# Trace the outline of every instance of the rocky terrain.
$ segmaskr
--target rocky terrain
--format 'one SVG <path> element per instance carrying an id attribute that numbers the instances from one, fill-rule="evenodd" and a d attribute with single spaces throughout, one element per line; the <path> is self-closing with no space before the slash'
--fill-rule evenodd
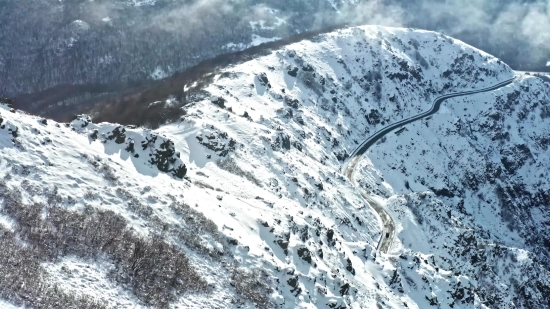
<path id="1" fill-rule="evenodd" d="M 190 99 L 181 118 L 153 129 L 93 122 L 95 115 L 81 115 L 66 125 L 0 105 L 1 248 L 10 248 L 0 253 L 0 298 L 12 307 L 52 308 L 62 304 L 67 308 L 431 308 L 547 308 L 550 277 L 548 270 L 548 157 L 550 84 L 541 77 L 516 73 L 501 60 L 450 37 L 434 32 L 364 25 L 322 34 L 248 61 L 229 66 L 202 83 L 188 86 Z M 517 77 L 515 82 L 498 90 L 447 100 L 436 114 L 388 134 L 362 156 L 354 179 L 371 198 L 388 211 L 398 231 L 387 255 L 376 250 L 382 231 L 378 216 L 342 172 L 353 150 L 368 136 L 390 124 L 429 110 L 434 98 L 449 93 L 489 87 Z M 173 97 L 152 101 L 151 109 L 172 108 Z"/>
<path id="2" fill-rule="evenodd" d="M 388 207 L 402 225 L 401 237 L 403 249 L 421 252 L 441 252 L 433 255 L 434 260 L 450 261 L 462 275 L 472 274 L 474 292 L 490 309 L 515 306 L 527 308 L 548 308 L 548 270 L 550 249 L 547 234 L 547 213 L 550 202 L 548 176 L 549 118 L 550 85 L 541 79 L 526 75 L 512 85 L 495 92 L 454 99 L 443 111 L 424 121 L 409 125 L 403 130 L 389 135 L 384 142 L 372 148 L 368 156 L 371 160 L 364 169 L 377 169 L 381 178 L 392 184 L 391 188 L 378 184 L 363 182 L 367 190 L 389 198 Z M 507 290 L 508 294 L 499 294 L 499 287 Z"/>

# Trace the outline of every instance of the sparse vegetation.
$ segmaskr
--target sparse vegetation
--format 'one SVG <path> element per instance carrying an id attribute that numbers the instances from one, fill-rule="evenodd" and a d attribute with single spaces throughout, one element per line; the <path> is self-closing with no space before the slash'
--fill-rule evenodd
<path id="1" fill-rule="evenodd" d="M 17 242 L 15 234 L 5 230 L 0 226 L 0 271 L 0 299 L 5 299 L 15 304 L 41 309 L 42 308 L 79 308 L 96 309 L 105 308 L 104 306 L 86 296 L 78 296 L 65 293 L 47 281 L 47 275 L 44 268 L 40 264 L 40 258 L 36 252 L 31 248 L 23 246 Z"/>
<path id="2" fill-rule="evenodd" d="M 194 209 L 190 206 L 184 203 L 178 201 L 174 198 L 172 198 L 172 202 L 169 207 L 174 213 L 182 219 L 183 225 L 173 226 L 169 229 L 171 234 L 189 248 L 201 254 L 207 254 L 215 259 L 227 251 L 224 245 L 224 241 L 225 237 L 218 231 L 218 226 L 211 220 L 206 217 L 200 212 Z M 223 247 L 218 248 L 208 246 L 204 241 L 204 237 L 210 238 Z"/>
<path id="3" fill-rule="evenodd" d="M 207 284 L 193 268 L 186 256 L 179 248 L 157 235 L 146 239 L 139 237 L 128 227 L 124 218 L 111 211 L 101 211 L 87 207 L 83 212 L 72 212 L 52 204 L 23 204 L 21 191 L 10 189 L 2 182 L 0 186 L 0 194 L 3 198 L 1 213 L 14 220 L 15 232 L 2 231 L 0 257 L 0 296 L 14 303 L 39 308 L 101 308 L 103 307 L 85 298 L 80 298 L 68 295 L 48 285 L 44 280 L 44 270 L 40 267 L 40 262 L 54 262 L 63 256 L 74 255 L 85 259 L 106 256 L 113 261 L 116 267 L 109 275 L 112 279 L 133 292 L 139 300 L 148 305 L 156 307 L 166 307 L 172 301 L 186 292 L 195 291 L 206 292 Z M 206 225 L 210 230 L 214 229 L 211 224 Z"/>
<path id="4" fill-rule="evenodd" d="M 86 154 L 82 154 L 82 156 L 95 170 L 100 172 L 103 176 L 105 180 L 107 180 L 111 182 L 116 182 L 118 179 L 112 167 L 106 163 L 101 161 L 99 158 L 94 158 Z"/>
<path id="5" fill-rule="evenodd" d="M 258 309 L 265 309 L 276 308 L 275 303 L 270 299 L 270 295 L 273 291 L 271 287 L 269 275 L 264 270 L 248 270 L 243 268 L 239 268 L 235 263 L 232 268 L 231 285 L 234 286 L 238 296 L 250 301 L 255 304 Z"/>
<path id="6" fill-rule="evenodd" d="M 151 219 L 152 213 L 153 215 L 153 210 L 150 206 L 142 204 L 139 200 L 128 191 L 121 188 L 117 188 L 116 191 L 117 196 L 126 202 L 126 206 L 133 212 L 141 217 L 145 219 Z"/>
<path id="7" fill-rule="evenodd" d="M 251 172 L 245 171 L 238 166 L 234 159 L 230 158 L 226 158 L 228 159 L 223 159 L 216 161 L 217 166 L 224 170 L 225 170 L 231 173 L 244 178 L 250 181 L 256 185 L 260 187 L 262 187 L 262 185 L 261 181 L 256 178 Z"/>
<path id="8" fill-rule="evenodd" d="M 171 76 L 160 80 L 147 80 L 109 83 L 105 84 L 85 84 L 57 86 L 30 94 L 17 96 L 18 107 L 29 112 L 45 111 L 48 116 L 60 121 L 69 121 L 72 115 L 82 113 L 91 114 L 97 122 L 104 122 L 119 123 L 125 125 L 133 124 L 151 128 L 155 128 L 165 123 L 176 121 L 186 114 L 184 107 L 193 101 L 196 93 L 200 99 L 202 90 L 222 68 L 247 61 L 252 58 L 267 54 L 273 50 L 289 44 L 308 38 L 314 38 L 320 34 L 330 32 L 343 26 L 339 24 L 319 30 L 309 31 L 294 35 L 283 39 L 254 46 L 245 50 L 224 54 L 205 60 L 194 66 L 190 67 Z M 158 104 L 150 105 L 150 103 L 159 101 L 164 102 L 171 96 L 175 96 L 174 104 Z M 191 85 L 195 83 L 199 86 L 189 92 L 183 92 L 183 85 Z M 72 102 L 73 104 L 57 107 L 56 102 Z"/>

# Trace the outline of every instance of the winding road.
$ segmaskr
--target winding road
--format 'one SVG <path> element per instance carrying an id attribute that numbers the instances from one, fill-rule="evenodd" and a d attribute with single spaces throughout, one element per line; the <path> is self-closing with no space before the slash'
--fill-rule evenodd
<path id="1" fill-rule="evenodd" d="M 452 93 L 441 96 L 435 99 L 431 108 L 425 112 L 408 118 L 389 125 L 376 132 L 365 140 L 353 151 L 347 164 L 344 168 L 344 175 L 353 185 L 358 191 L 366 202 L 371 206 L 381 219 L 383 226 L 382 234 L 377 246 L 377 250 L 383 253 L 387 253 L 390 249 L 395 235 L 395 226 L 393 220 L 383 207 L 367 195 L 357 184 L 353 178 L 358 163 L 361 157 L 370 147 L 387 134 L 396 129 L 410 123 L 432 115 L 439 111 L 442 103 L 446 100 L 451 98 L 479 93 L 492 91 L 511 84 L 517 77 L 513 78 L 490 87 L 476 90 Z"/>

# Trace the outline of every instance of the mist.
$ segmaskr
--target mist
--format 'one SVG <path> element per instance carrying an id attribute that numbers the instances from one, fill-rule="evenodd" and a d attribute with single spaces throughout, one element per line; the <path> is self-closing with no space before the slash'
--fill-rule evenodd
<path id="1" fill-rule="evenodd" d="M 341 25 L 379 24 L 384 26 L 409 27 L 443 32 L 498 57 L 517 70 L 550 70 L 550 0 L 304 0 L 79 0 L 69 1 L 47 0 L 0 0 L 0 92 L 4 97 L 40 91 L 64 84 L 101 84 L 138 82 L 151 79 L 153 72 L 164 72 L 160 76 L 167 76 L 195 65 L 201 61 L 277 38 L 285 38 L 300 33 Z"/>
<path id="2" fill-rule="evenodd" d="M 328 0 L 305 1 L 299 0 L 277 1 L 263 0 L 193 0 L 165 1 L 161 0 L 135 1 L 88 1 L 86 11 L 91 19 L 96 21 L 106 17 L 113 19 L 119 18 L 124 8 L 135 6 L 141 8 L 141 13 L 134 16 L 135 26 L 144 30 L 165 32 L 181 35 L 192 35 L 192 32 L 209 32 L 209 20 L 230 20 L 241 25 L 252 21 L 267 20 L 274 17 L 287 21 L 276 30 L 278 36 L 309 30 L 314 30 L 337 24 L 357 25 L 362 24 L 377 24 L 387 26 L 413 27 L 443 32 L 503 58 L 513 66 L 520 68 L 529 67 L 544 67 L 550 59 L 550 0 L 458 0 L 454 1 L 438 0 L 365 0 L 361 1 L 342 0 L 329 2 Z"/>
<path id="3" fill-rule="evenodd" d="M 344 3 L 339 10 L 339 22 L 348 22 L 355 25 L 360 24 L 378 24 L 386 26 L 395 26 L 412 27 L 443 32 L 448 35 L 459 39 L 504 59 L 512 66 L 518 68 L 536 68 L 543 67 L 550 59 L 550 0 L 521 1 L 517 0 L 458 0 L 454 1 L 432 0 L 392 1 L 371 0 L 354 4 Z M 319 25 L 330 21 L 330 15 L 322 12 Z"/>

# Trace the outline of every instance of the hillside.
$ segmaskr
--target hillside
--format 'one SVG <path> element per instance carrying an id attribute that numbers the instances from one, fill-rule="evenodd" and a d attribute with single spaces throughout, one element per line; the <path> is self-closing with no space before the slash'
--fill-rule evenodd
<path id="1" fill-rule="evenodd" d="M 186 86 L 191 99 L 182 118 L 153 130 L 106 123 L 93 124 L 93 117 L 82 115 L 66 125 L 1 106 L 0 154 L 2 249 L 0 256 L 0 299 L 17 307 L 113 308 L 155 307 L 180 308 L 375 308 L 501 308 L 506 304 L 520 308 L 546 307 L 549 289 L 547 224 L 548 186 L 548 84 L 538 77 L 522 75 L 513 83 L 500 89 L 445 101 L 440 112 L 387 135 L 361 157 L 354 177 L 367 196 L 387 210 L 396 227 L 396 236 L 387 253 L 376 251 L 383 230 L 378 215 L 361 196 L 361 191 L 343 176 L 343 168 L 355 148 L 370 135 L 388 125 L 429 110 L 435 98 L 450 93 L 487 88 L 514 78 L 515 73 L 500 60 L 447 36 L 427 31 L 367 26 L 336 31 L 278 49 L 268 55 L 228 67 L 206 83 Z M 174 97 L 151 103 L 150 107 L 171 109 Z"/>

